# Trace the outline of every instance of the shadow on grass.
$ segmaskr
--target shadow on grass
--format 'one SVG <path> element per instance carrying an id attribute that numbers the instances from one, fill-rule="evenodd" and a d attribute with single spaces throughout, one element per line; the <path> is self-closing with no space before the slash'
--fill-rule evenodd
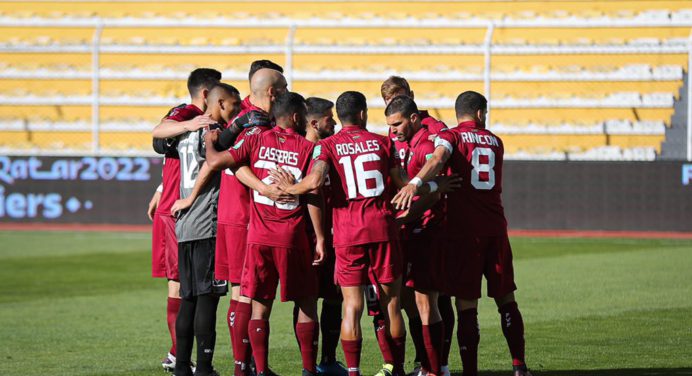
<path id="1" fill-rule="evenodd" d="M 590 370 L 559 370 L 549 371 L 533 370 L 531 371 L 534 376 L 670 376 L 692 376 L 692 368 L 650 368 L 646 369 L 636 368 L 630 369 L 612 369 Z M 478 376 L 507 376 L 512 374 L 511 371 L 481 371 Z M 450 374 L 453 376 L 461 376 L 461 371 L 455 370 Z"/>

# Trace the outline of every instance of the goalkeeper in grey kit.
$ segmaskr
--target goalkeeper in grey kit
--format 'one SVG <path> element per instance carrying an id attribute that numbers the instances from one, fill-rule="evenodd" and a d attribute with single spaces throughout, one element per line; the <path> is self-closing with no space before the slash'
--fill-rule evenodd
<path id="1" fill-rule="evenodd" d="M 176 233 L 178 242 L 181 306 L 176 322 L 177 348 L 176 376 L 193 376 L 191 358 L 194 337 L 197 342 L 197 365 L 194 376 L 218 376 L 212 365 L 216 334 L 215 330 L 217 305 L 220 297 L 226 294 L 228 290 L 226 281 L 216 281 L 214 275 L 214 265 L 217 222 L 217 206 L 221 174 L 217 173 L 206 177 L 200 176 L 200 170 L 204 162 L 205 154 L 203 138 L 206 128 L 179 135 L 177 146 L 180 162 L 181 183 L 180 195 L 183 199 L 191 195 L 197 178 L 209 179 L 190 208 L 177 213 Z M 207 114 L 216 122 L 209 129 L 222 128 L 237 115 L 240 109 L 240 98 L 238 90 L 229 85 L 221 83 L 213 87 L 207 94 Z"/>

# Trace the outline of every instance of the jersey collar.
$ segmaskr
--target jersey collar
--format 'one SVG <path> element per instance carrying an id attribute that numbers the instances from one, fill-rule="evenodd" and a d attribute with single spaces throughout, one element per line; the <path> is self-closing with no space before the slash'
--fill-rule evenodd
<path id="1" fill-rule="evenodd" d="M 475 121 L 465 121 L 458 124 L 458 127 L 471 128 L 476 128 L 481 129 Z"/>
<path id="2" fill-rule="evenodd" d="M 423 139 L 427 139 L 427 131 L 425 127 L 421 126 L 420 128 L 414 135 L 409 143 L 410 147 L 413 148 L 417 146 L 420 142 Z"/>
<path id="3" fill-rule="evenodd" d="M 298 133 L 294 128 L 283 129 L 278 126 L 276 126 L 271 130 L 277 133 L 281 133 L 291 135 L 299 134 Z"/>

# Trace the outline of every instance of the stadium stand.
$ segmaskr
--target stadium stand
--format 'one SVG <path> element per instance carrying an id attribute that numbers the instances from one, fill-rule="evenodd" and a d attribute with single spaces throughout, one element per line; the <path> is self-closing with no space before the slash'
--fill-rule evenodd
<path id="1" fill-rule="evenodd" d="M 346 2 L 291 1 L 283 2 L 175 2 L 175 6 L 162 2 L 140 0 L 124 2 L 0 2 L 0 82 L 0 150 L 57 150 L 92 151 L 92 119 L 96 108 L 99 132 L 98 150 L 137 153 L 150 152 L 149 128 L 171 107 L 186 97 L 184 81 L 188 72 L 196 66 L 209 66 L 223 71 L 225 81 L 245 89 L 248 63 L 258 58 L 269 58 L 286 67 L 292 89 L 308 96 L 315 95 L 334 99 L 342 90 L 362 90 L 370 99 L 372 128 L 385 133 L 379 85 L 390 74 L 402 75 L 411 81 L 419 106 L 452 125 L 454 97 L 463 89 L 484 92 L 485 52 L 489 46 L 491 111 L 489 128 L 503 137 L 508 157 L 526 159 L 656 159 L 670 131 L 686 77 L 692 14 L 692 6 L 686 1 L 530 1 L 396 2 L 382 1 Z M 98 76 L 91 70 L 96 63 Z"/>

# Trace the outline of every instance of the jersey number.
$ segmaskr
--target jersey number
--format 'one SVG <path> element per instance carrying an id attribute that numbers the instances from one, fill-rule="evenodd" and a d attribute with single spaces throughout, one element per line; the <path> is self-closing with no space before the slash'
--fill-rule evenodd
<path id="1" fill-rule="evenodd" d="M 195 155 L 194 147 L 193 143 L 187 142 L 182 146 L 181 150 L 183 154 L 180 157 L 182 177 L 182 182 L 183 188 L 188 189 L 192 189 L 194 186 L 198 164 Z"/>
<path id="2" fill-rule="evenodd" d="M 471 163 L 473 167 L 471 174 L 471 183 L 473 187 L 479 190 L 491 190 L 495 185 L 495 175 L 494 171 L 495 161 L 495 154 L 492 149 L 484 148 L 475 148 L 472 153 L 472 159 Z M 481 180 L 480 175 L 481 172 L 487 172 L 487 180 Z M 487 163 L 481 163 L 480 158 L 481 155 L 487 156 Z"/>
<path id="3" fill-rule="evenodd" d="M 345 156 L 339 159 L 338 163 L 343 165 L 348 190 L 347 194 L 349 199 L 355 199 L 359 193 L 364 197 L 378 197 L 384 190 L 384 180 L 382 174 L 377 170 L 372 170 L 366 171 L 364 168 L 364 162 L 380 161 L 380 158 L 377 154 L 371 153 L 359 155 L 352 161 L 350 156 Z M 375 180 L 375 188 L 367 188 L 367 180 Z M 354 173 L 355 166 L 355 175 Z"/>
<path id="4" fill-rule="evenodd" d="M 276 203 L 267 197 L 262 195 L 258 192 L 253 190 L 254 200 L 257 203 L 270 206 L 275 206 L 279 209 L 286 210 L 294 210 L 299 206 L 299 202 L 283 203 Z M 254 165 L 254 168 L 259 169 L 273 170 L 277 167 L 276 163 L 271 161 L 258 160 Z M 302 178 L 302 171 L 296 167 L 290 166 L 282 166 L 282 168 L 293 175 L 298 183 Z M 270 176 L 268 176 L 261 180 L 266 184 L 271 184 L 272 180 Z"/>

